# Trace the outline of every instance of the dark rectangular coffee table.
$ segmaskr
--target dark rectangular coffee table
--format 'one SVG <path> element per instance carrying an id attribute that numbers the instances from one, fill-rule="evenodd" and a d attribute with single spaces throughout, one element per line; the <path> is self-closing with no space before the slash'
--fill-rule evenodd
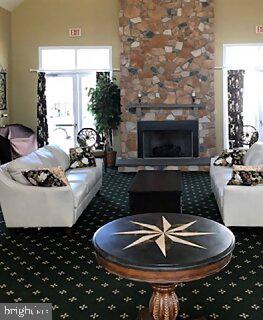
<path id="1" fill-rule="evenodd" d="M 164 171 L 155 170 L 153 171 L 139 171 L 136 175 L 130 187 L 129 192 L 129 196 L 130 210 L 131 214 L 137 214 L 155 212 L 168 212 L 181 213 L 181 207 L 182 184 L 181 171 L 174 171 L 170 170 Z"/>

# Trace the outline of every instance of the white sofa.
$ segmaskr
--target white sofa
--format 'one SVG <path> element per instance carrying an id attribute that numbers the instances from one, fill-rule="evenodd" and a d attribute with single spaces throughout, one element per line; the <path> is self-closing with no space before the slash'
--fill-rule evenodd
<path id="1" fill-rule="evenodd" d="M 211 186 L 217 202 L 223 221 L 226 226 L 255 227 L 263 227 L 263 185 L 253 186 L 231 186 L 226 185 L 232 176 L 232 168 L 220 166 L 215 166 L 214 162 L 216 158 L 212 158 L 211 163 L 210 170 Z M 263 165 L 263 143 L 259 142 L 252 146 L 245 157 L 244 161 L 244 165 Z"/>
<path id="2" fill-rule="evenodd" d="M 102 181 L 103 163 L 101 159 L 96 159 L 97 167 L 77 169 L 69 169 L 69 156 L 57 146 L 50 145 L 40 149 L 28 155 L 15 160 L 7 164 L 0 166 L 0 201 L 6 226 L 9 228 L 16 227 L 72 227 L 93 198 L 99 191 L 102 185 Z M 54 167 L 59 165 L 65 170 L 69 185 L 65 187 L 39 187 L 28 185 L 28 182 L 20 181 L 24 177 L 21 175 L 16 177 L 17 169 L 24 170 Z"/>

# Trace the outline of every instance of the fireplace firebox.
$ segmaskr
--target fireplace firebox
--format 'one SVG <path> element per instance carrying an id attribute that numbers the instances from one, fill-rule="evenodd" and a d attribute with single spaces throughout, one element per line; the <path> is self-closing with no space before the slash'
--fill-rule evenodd
<path id="1" fill-rule="evenodd" d="M 176 121 L 168 120 L 170 121 L 138 121 L 138 158 L 191 158 L 199 156 L 199 126 L 198 121 L 194 120 Z"/>

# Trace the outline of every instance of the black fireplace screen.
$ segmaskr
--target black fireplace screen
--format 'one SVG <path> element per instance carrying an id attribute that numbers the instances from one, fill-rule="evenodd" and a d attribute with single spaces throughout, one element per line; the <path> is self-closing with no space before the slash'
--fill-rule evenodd
<path id="1" fill-rule="evenodd" d="M 185 157 L 189 158 L 194 157 L 198 157 L 199 151 L 198 122 L 190 120 L 188 121 L 144 121 L 138 122 L 138 158 L 172 158 Z"/>

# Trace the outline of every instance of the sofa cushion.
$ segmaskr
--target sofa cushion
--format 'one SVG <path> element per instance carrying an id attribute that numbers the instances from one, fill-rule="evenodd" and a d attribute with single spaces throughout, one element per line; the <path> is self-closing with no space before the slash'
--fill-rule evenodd
<path id="1" fill-rule="evenodd" d="M 39 149 L 34 152 L 40 159 L 43 164 L 44 164 L 45 168 L 50 168 L 60 166 L 59 160 L 57 158 L 54 153 L 50 151 L 47 147 L 44 147 Z"/>
<path id="2" fill-rule="evenodd" d="M 31 185 L 35 186 L 46 187 L 63 187 L 68 185 L 69 184 L 65 175 L 65 174 L 64 170 L 60 167 L 55 167 L 53 168 L 47 168 L 39 169 L 24 171 L 22 173 L 25 178 L 29 181 Z"/>
<path id="3" fill-rule="evenodd" d="M 89 192 L 97 182 L 98 180 L 102 178 L 102 172 L 101 168 L 84 168 L 82 169 L 70 169 L 66 172 L 66 176 L 70 184 L 74 182 L 80 182 L 85 184 L 88 186 L 88 190 L 87 191 Z"/>
<path id="4" fill-rule="evenodd" d="M 52 154 L 54 158 L 58 161 L 59 166 L 63 168 L 65 172 L 69 167 L 70 166 L 70 162 L 69 155 L 66 153 L 59 147 L 55 145 L 48 145 L 44 147 L 46 148 L 45 149 L 49 150 Z"/>
<path id="5" fill-rule="evenodd" d="M 27 170 L 44 168 L 45 166 L 41 160 L 35 152 L 17 159 L 7 164 L 7 169 L 13 179 L 18 182 L 26 185 L 30 185 L 30 184 L 27 179 L 23 176 L 22 171 L 27 171 Z"/>
<path id="6" fill-rule="evenodd" d="M 263 142 L 256 142 L 256 143 L 251 146 L 251 147 L 247 152 L 244 158 L 244 165 L 248 166 L 263 165 Z"/>
<path id="7" fill-rule="evenodd" d="M 81 182 L 85 184 L 87 184 L 87 181 L 90 180 L 91 180 L 89 176 L 89 172 L 87 170 L 83 169 L 69 169 L 66 173 L 67 178 L 69 182 Z"/>

